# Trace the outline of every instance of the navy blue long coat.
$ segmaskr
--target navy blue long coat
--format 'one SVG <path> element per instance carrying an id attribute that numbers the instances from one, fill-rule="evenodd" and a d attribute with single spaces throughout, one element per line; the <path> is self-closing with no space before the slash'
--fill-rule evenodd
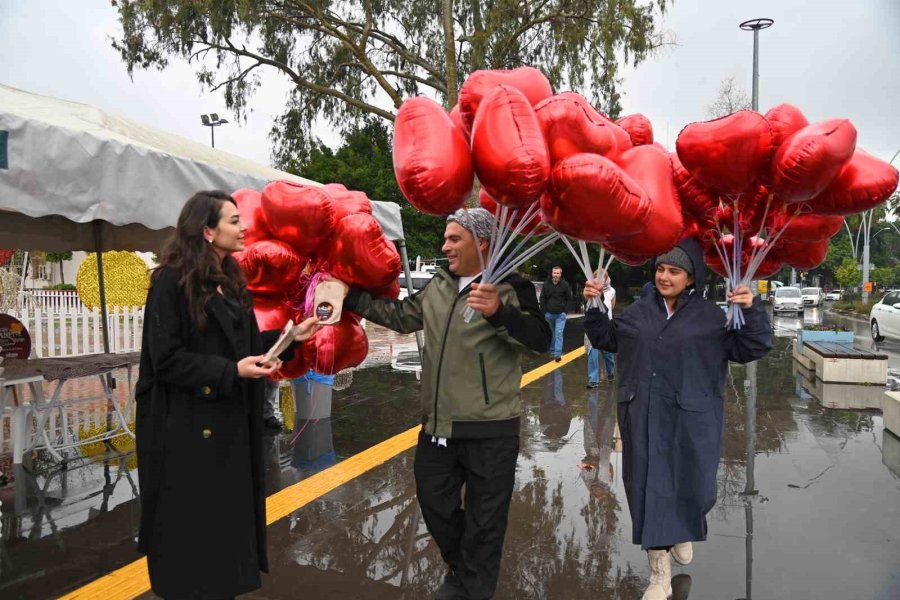
<path id="1" fill-rule="evenodd" d="M 633 524 L 633 542 L 645 549 L 707 539 L 706 515 L 716 502 L 716 472 L 722 452 L 724 429 L 723 396 L 728 361 L 746 363 L 763 357 L 772 347 L 772 331 L 765 309 L 757 297 L 750 309 L 744 309 L 745 325 L 741 330 L 727 330 L 725 314 L 714 302 L 701 297 L 705 276 L 701 249 L 696 240 L 688 239 L 679 244 L 693 260 L 696 284 L 684 291 L 677 301 L 675 314 L 669 319 L 662 297 L 655 288 L 613 320 L 595 308 L 586 312 L 585 329 L 592 346 L 618 354 L 618 421 L 623 440 L 623 477 Z"/>

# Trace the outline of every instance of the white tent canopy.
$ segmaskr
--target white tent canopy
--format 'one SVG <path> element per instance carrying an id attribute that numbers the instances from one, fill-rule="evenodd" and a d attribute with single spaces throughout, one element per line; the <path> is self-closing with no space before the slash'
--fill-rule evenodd
<path id="1" fill-rule="evenodd" d="M 0 247 L 30 250 L 62 251 L 73 250 L 158 250 L 175 223 L 185 201 L 198 190 L 213 189 L 232 191 L 242 188 L 262 189 L 271 180 L 285 179 L 313 185 L 319 184 L 227 153 L 181 137 L 125 119 L 90 106 L 39 95 L 0 85 Z M 399 205 L 387 202 L 373 202 L 373 212 L 390 240 L 403 240 Z"/>

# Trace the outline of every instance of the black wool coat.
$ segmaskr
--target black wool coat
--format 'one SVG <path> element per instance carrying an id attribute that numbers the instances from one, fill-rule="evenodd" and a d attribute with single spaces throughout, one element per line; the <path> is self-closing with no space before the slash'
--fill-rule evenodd
<path id="1" fill-rule="evenodd" d="M 216 294 L 208 306 L 208 325 L 202 333 L 192 325 L 178 273 L 166 266 L 154 277 L 146 304 L 139 378 L 136 390 L 136 434 L 141 510 L 138 550 L 147 555 L 152 589 L 156 594 L 165 598 L 213 599 L 234 596 L 260 587 L 260 571 L 267 571 L 264 469 L 262 446 L 264 381 L 238 378 L 236 362 L 245 356 L 262 354 L 277 338 L 277 331 L 260 334 L 253 312 L 230 307 L 226 298 Z"/>
<path id="2" fill-rule="evenodd" d="M 663 299 L 655 288 L 612 320 L 595 308 L 586 312 L 585 329 L 592 346 L 618 354 L 618 421 L 623 440 L 623 477 L 633 524 L 632 541 L 645 549 L 707 539 L 706 514 L 715 505 L 717 468 L 722 453 L 724 429 L 724 391 L 728 361 L 747 363 L 765 356 L 773 342 L 769 319 L 758 297 L 744 313 L 746 323 L 741 330 L 726 329 L 726 317 L 720 307 L 693 290 L 704 288 L 704 267 L 701 247 L 691 238 L 678 244 L 690 255 L 697 275 L 695 285 L 680 295 L 673 316 L 669 318 Z"/>

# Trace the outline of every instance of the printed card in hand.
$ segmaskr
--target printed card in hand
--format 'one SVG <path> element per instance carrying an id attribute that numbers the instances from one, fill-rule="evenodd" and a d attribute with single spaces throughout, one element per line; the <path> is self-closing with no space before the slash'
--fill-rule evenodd
<path id="1" fill-rule="evenodd" d="M 341 315 L 343 302 L 350 288 L 343 281 L 333 279 L 320 282 L 317 286 L 314 293 L 314 307 L 315 315 L 319 320 L 320 324 L 325 325 L 333 324 L 339 322 Z"/>
<path id="2" fill-rule="evenodd" d="M 265 364 L 272 362 L 289 347 L 294 340 L 298 328 L 294 327 L 294 321 L 289 319 L 286 324 L 277 340 L 265 355 L 261 362 Z"/>

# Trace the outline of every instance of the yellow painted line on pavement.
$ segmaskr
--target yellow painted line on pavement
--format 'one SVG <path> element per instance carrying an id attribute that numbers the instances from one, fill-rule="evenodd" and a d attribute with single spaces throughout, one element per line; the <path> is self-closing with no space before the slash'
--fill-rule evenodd
<path id="1" fill-rule="evenodd" d="M 318 473 L 269 496 L 266 501 L 267 525 L 274 523 L 316 499 L 378 466 L 416 445 L 421 426 L 416 426 L 385 440 Z M 151 590 L 146 558 L 141 558 L 98 579 L 66 595 L 61 596 L 61 600 L 101 599 L 106 600 L 130 600 Z M 525 387 L 583 355 L 585 351 L 583 346 L 564 355 L 560 362 L 549 362 L 523 375 L 520 387 Z"/>

